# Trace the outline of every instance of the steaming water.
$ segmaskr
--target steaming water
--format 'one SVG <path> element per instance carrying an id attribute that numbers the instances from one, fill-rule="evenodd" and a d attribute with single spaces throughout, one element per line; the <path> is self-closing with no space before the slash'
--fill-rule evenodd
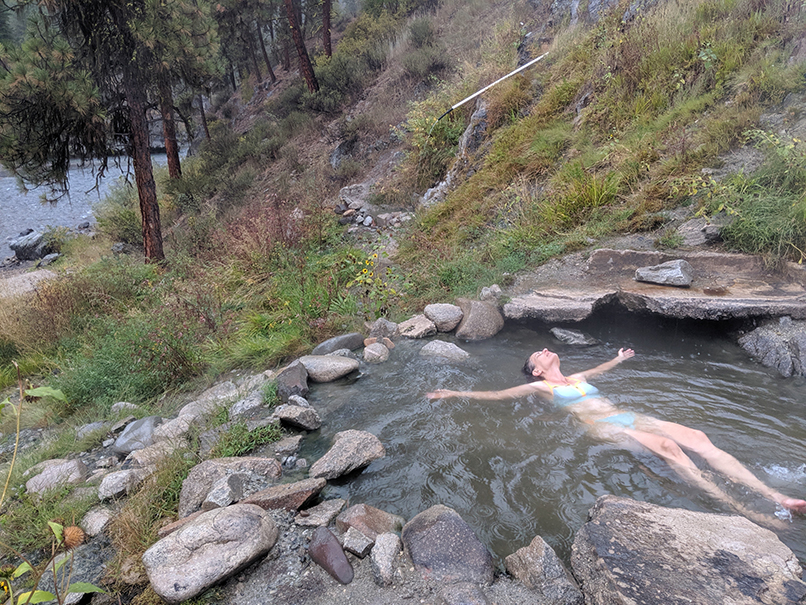
<path id="1" fill-rule="evenodd" d="M 493 339 L 477 343 L 456 342 L 473 356 L 473 365 L 453 366 L 422 360 L 417 354 L 424 342 L 401 339 L 387 363 L 362 368 L 360 378 L 313 386 L 309 399 L 323 416 L 323 427 L 307 439 L 302 455 L 314 460 L 328 449 L 336 432 L 356 427 L 379 436 L 388 454 L 351 478 L 329 484 L 324 496 L 348 498 L 352 504 L 366 503 L 408 518 L 433 505 L 443 504 L 458 511 L 500 562 L 539 534 L 567 561 L 575 532 L 582 526 L 597 496 L 612 494 L 665 506 L 706 512 L 733 513 L 730 509 L 682 482 L 664 463 L 650 454 L 596 439 L 571 415 L 534 396 L 507 402 L 485 402 L 456 399 L 430 403 L 423 394 L 436 388 L 496 390 L 524 382 L 520 369 L 528 354 L 545 346 L 559 353 L 566 375 L 610 360 L 621 346 L 634 348 L 637 356 L 592 381 L 602 393 L 623 408 L 704 430 L 718 447 L 731 453 L 769 485 L 793 496 L 806 497 L 806 379 L 784 379 L 752 362 L 715 324 L 690 324 L 614 315 L 597 317 L 578 327 L 603 341 L 602 345 L 584 349 L 563 345 L 539 326 L 509 326 Z M 782 527 L 772 528 L 802 561 L 806 561 L 806 520 L 778 521 L 774 503 L 714 473 L 712 478 L 743 505 Z M 704 462 L 692 454 L 699 467 Z"/>

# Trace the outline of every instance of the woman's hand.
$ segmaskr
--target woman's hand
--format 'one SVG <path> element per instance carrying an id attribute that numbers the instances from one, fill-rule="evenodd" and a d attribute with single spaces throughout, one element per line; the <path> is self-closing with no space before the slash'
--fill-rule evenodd
<path id="1" fill-rule="evenodd" d="M 635 354 L 633 350 L 628 348 L 628 349 L 621 348 L 618 352 L 617 357 L 620 361 L 633 357 Z"/>

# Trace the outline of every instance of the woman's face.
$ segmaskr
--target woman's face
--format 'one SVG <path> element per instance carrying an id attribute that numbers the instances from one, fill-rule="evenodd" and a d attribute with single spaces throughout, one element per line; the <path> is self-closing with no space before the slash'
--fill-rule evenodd
<path id="1" fill-rule="evenodd" d="M 559 367 L 559 359 L 558 355 L 544 348 L 542 351 L 537 351 L 530 356 L 530 361 L 534 367 L 533 374 L 535 376 L 539 376 L 545 373 L 549 369 L 554 366 Z"/>

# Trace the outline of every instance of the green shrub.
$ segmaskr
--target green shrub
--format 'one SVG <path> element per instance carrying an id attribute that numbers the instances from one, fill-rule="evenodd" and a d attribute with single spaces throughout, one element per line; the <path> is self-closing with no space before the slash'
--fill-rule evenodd
<path id="1" fill-rule="evenodd" d="M 246 422 L 239 422 L 232 425 L 223 433 L 211 452 L 211 458 L 244 456 L 261 445 L 275 442 L 282 438 L 283 432 L 279 426 L 273 425 L 258 428 L 251 431 L 247 429 Z"/>
<path id="2" fill-rule="evenodd" d="M 137 245 L 142 244 L 142 223 L 139 208 L 139 201 L 136 189 L 128 184 L 122 182 L 111 188 L 106 197 L 93 207 L 93 212 L 96 218 L 98 231 L 107 235 L 114 241 Z"/>
<path id="3" fill-rule="evenodd" d="M 422 80 L 429 76 L 438 74 L 450 66 L 449 56 L 445 53 L 444 49 L 434 46 L 424 46 L 426 47 L 417 48 L 402 58 L 402 64 L 407 75 L 413 79 Z"/>
<path id="4" fill-rule="evenodd" d="M 410 40 L 412 45 L 416 48 L 421 48 L 435 45 L 437 32 L 435 30 L 431 19 L 426 17 L 421 17 L 412 21 L 409 27 Z"/>

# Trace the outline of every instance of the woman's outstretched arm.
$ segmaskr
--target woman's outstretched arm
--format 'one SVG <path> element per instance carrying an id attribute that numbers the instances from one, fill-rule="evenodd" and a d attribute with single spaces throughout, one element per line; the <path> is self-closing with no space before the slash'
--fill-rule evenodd
<path id="1" fill-rule="evenodd" d="M 492 401 L 513 399 L 533 393 L 546 391 L 547 387 L 540 382 L 534 382 L 527 384 L 518 386 L 498 391 L 455 391 L 442 389 L 427 393 L 426 397 L 433 400 L 437 399 L 458 398 L 463 398 Z"/>
<path id="2" fill-rule="evenodd" d="M 621 362 L 634 356 L 635 354 L 633 350 L 621 348 L 615 358 L 596 367 L 571 375 L 571 378 L 575 378 L 584 380 L 603 373 L 613 368 Z"/>

